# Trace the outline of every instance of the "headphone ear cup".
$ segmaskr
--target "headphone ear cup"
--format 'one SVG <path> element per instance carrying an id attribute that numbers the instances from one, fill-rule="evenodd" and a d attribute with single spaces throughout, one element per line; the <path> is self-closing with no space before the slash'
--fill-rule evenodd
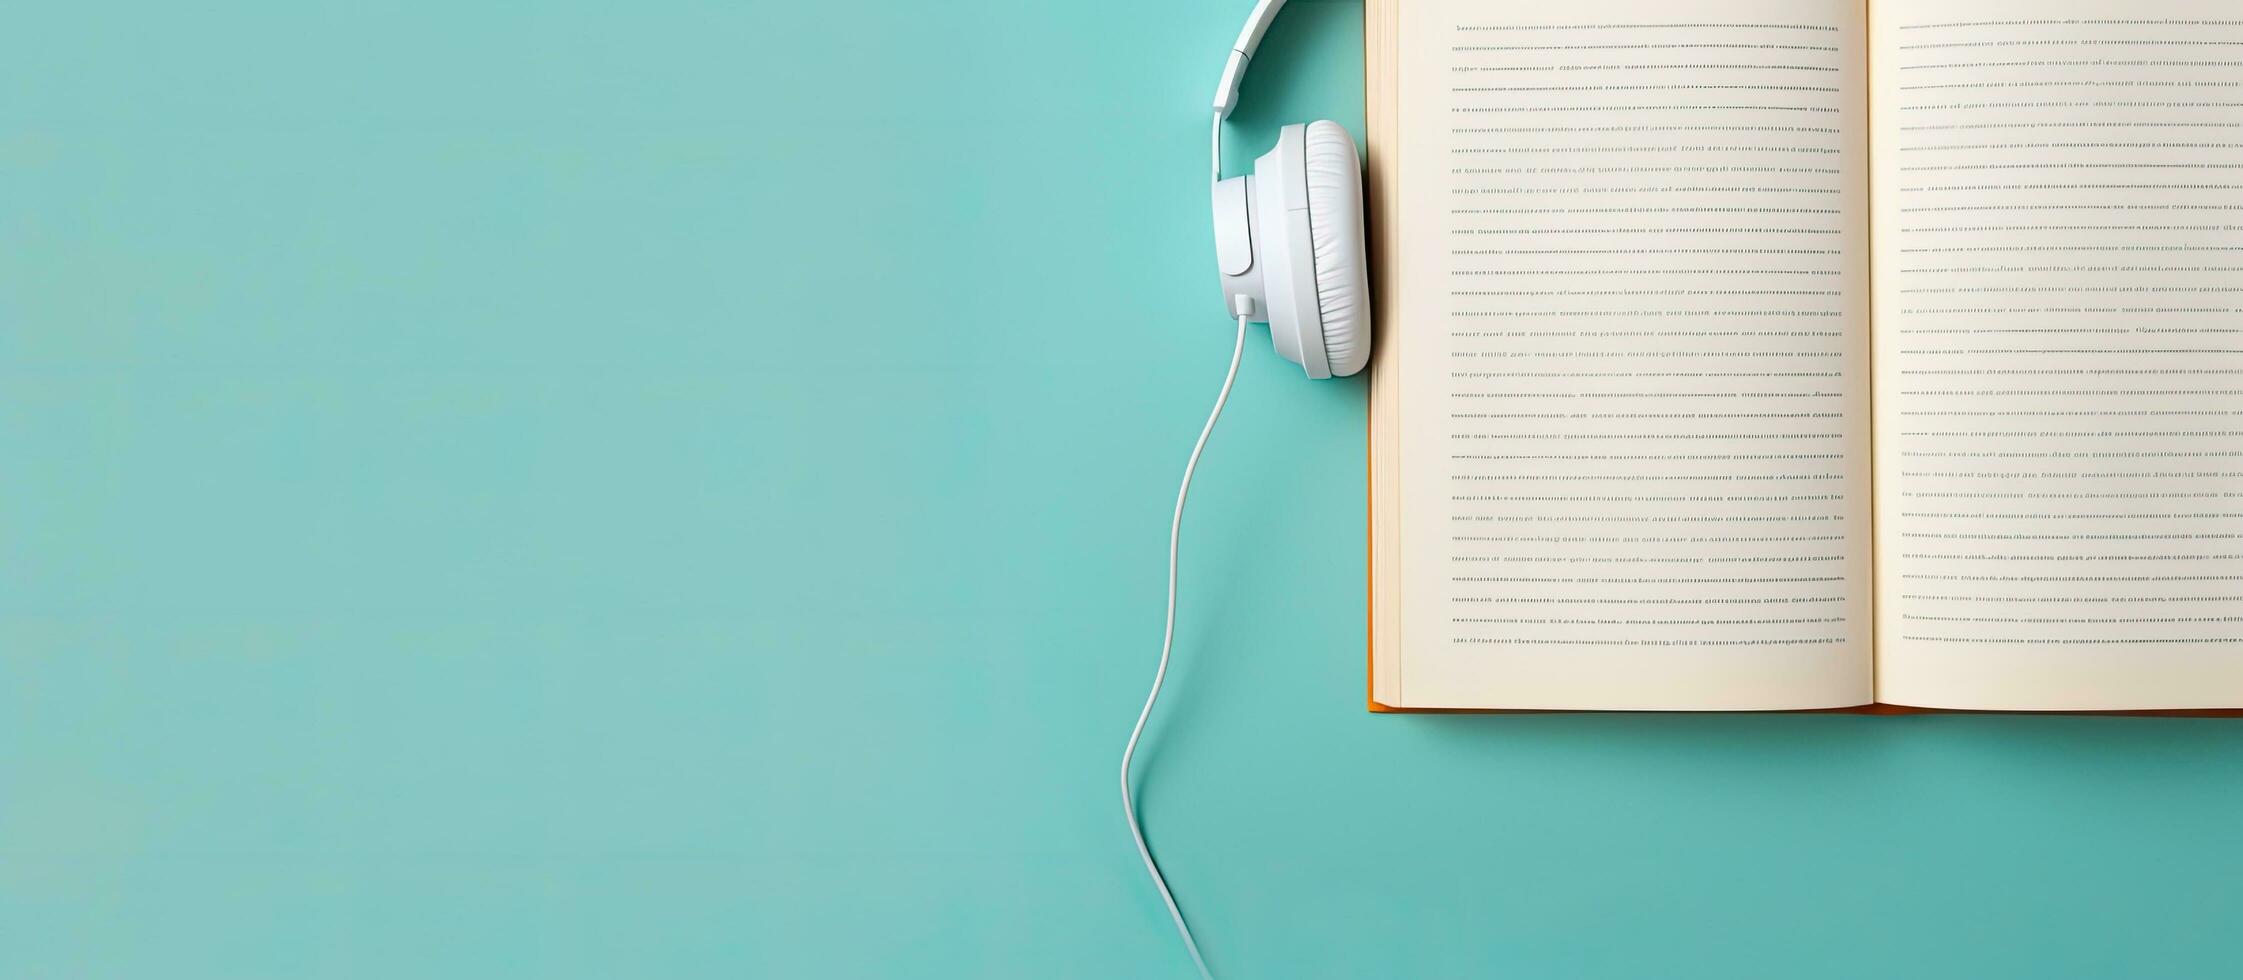
<path id="1" fill-rule="evenodd" d="M 1367 271 L 1361 165 L 1353 138 L 1336 122 L 1321 119 L 1306 126 L 1305 163 L 1310 231 L 1315 270 L 1316 300 L 1321 314 L 1323 343 L 1333 377 L 1358 373 L 1368 362 L 1372 337 Z"/>

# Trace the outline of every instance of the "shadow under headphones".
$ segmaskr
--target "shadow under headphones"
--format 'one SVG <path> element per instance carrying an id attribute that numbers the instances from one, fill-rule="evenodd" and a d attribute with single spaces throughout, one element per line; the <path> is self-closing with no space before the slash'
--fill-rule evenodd
<path id="1" fill-rule="evenodd" d="M 1222 178 L 1221 137 L 1223 122 L 1236 106 L 1240 85 L 1255 50 L 1286 0 L 1258 0 L 1230 53 L 1214 99 L 1212 193 L 1217 262 L 1226 303 L 1232 316 L 1268 324 L 1276 352 L 1303 367 L 1310 379 L 1353 375 L 1367 365 L 1372 337 L 1371 307 L 1367 280 L 1362 171 L 1354 140 L 1341 125 L 1328 120 L 1282 126 L 1276 146 L 1256 160 L 1252 175 Z"/>

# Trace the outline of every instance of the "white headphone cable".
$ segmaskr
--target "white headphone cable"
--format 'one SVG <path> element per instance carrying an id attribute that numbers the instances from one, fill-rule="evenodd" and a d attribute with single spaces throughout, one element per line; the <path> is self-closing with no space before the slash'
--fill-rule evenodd
<path id="1" fill-rule="evenodd" d="M 1150 691 L 1123 752 L 1120 773 L 1123 809 L 1139 854 L 1150 877 L 1159 892 L 1193 962 L 1203 980 L 1212 980 L 1212 975 L 1149 847 L 1135 809 L 1130 775 L 1134 753 L 1162 689 L 1169 664 L 1175 631 L 1177 560 L 1181 521 L 1194 470 L 1231 392 L 1239 366 L 1248 324 L 1248 315 L 1239 315 L 1237 337 L 1224 383 L 1188 459 L 1179 488 L 1169 539 L 1166 623 L 1159 662 Z"/>

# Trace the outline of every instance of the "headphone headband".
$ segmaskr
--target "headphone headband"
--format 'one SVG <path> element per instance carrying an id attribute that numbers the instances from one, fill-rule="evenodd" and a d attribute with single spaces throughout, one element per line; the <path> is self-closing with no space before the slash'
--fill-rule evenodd
<path id="1" fill-rule="evenodd" d="M 1287 0 L 1258 0 L 1229 55 L 1212 105 L 1218 120 L 1225 118 L 1235 109 L 1240 86 L 1246 71 L 1247 65 L 1271 23 Z"/>

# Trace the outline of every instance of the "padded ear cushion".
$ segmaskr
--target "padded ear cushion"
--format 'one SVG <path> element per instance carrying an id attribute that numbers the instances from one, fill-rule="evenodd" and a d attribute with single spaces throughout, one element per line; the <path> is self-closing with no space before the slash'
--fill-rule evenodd
<path id="1" fill-rule="evenodd" d="M 1367 280 L 1361 168 L 1354 141 L 1342 126 L 1324 119 L 1307 125 L 1305 150 L 1310 229 L 1324 342 L 1333 377 L 1352 375 L 1367 365 L 1371 341 L 1370 302 Z"/>

